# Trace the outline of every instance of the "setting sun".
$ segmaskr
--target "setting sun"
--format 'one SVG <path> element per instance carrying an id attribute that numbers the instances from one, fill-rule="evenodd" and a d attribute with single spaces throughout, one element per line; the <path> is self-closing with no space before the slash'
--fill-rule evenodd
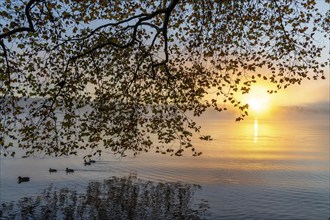
<path id="1" fill-rule="evenodd" d="M 261 113 L 266 111 L 269 109 L 270 103 L 270 95 L 268 94 L 266 89 L 262 87 L 254 87 L 249 94 L 245 95 L 243 98 L 244 101 L 249 104 L 249 109 L 257 113 Z"/>

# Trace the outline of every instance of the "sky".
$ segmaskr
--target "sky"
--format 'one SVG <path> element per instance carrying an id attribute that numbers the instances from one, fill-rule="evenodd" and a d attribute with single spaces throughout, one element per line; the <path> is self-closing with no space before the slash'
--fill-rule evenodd
<path id="1" fill-rule="evenodd" d="M 281 91 L 280 94 L 273 97 L 274 101 L 274 104 L 285 105 L 310 105 L 320 103 L 329 103 L 330 83 L 330 66 L 328 65 L 325 70 L 325 74 L 326 80 L 309 80 L 303 81 L 302 85 L 295 85 L 290 87 L 286 90 Z M 323 41 L 326 47 L 323 51 L 322 55 L 321 60 L 326 61 L 324 60 L 329 60 L 330 44 L 329 37 L 329 33 L 327 38 L 323 37 Z M 323 0 L 317 0 L 317 6 L 322 14 L 326 12 L 326 11 L 330 10 L 330 5 Z"/>
<path id="2" fill-rule="evenodd" d="M 280 90 L 277 94 L 273 94 L 269 96 L 269 104 L 272 106 L 306 106 L 316 108 L 320 106 L 324 106 L 327 102 L 329 108 L 330 92 L 330 66 L 328 65 L 325 69 L 325 80 L 320 79 L 318 80 L 304 80 L 301 85 L 291 85 L 286 89 Z M 320 60 L 323 61 L 329 60 L 330 45 L 329 38 L 329 33 L 327 38 L 320 34 L 320 40 L 326 47 L 323 51 L 322 56 Z M 324 14 L 328 10 L 330 10 L 330 5 L 323 0 L 317 0 L 317 7 L 319 8 L 320 12 Z M 260 87 L 264 87 L 266 85 L 259 85 L 254 86 L 261 91 Z"/>

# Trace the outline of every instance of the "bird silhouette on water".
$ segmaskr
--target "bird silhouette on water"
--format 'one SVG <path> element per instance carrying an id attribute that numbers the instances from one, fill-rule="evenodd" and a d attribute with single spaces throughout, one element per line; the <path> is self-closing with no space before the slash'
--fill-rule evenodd
<path id="1" fill-rule="evenodd" d="M 72 169 L 66 168 L 66 173 L 73 173 L 75 171 Z"/>
<path id="2" fill-rule="evenodd" d="M 31 180 L 30 179 L 29 177 L 23 177 L 19 176 L 18 178 L 18 182 L 19 184 L 23 182 L 27 182 Z"/>

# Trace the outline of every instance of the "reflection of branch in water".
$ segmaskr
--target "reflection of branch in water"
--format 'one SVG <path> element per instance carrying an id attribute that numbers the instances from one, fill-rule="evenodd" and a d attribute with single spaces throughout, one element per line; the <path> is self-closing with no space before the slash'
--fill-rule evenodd
<path id="1" fill-rule="evenodd" d="M 0 219 L 14 218 L 31 219 L 54 219 L 58 218 L 63 219 L 199 219 L 206 214 L 208 207 L 207 202 L 203 201 L 199 204 L 193 204 L 194 193 L 197 189 L 201 189 L 199 185 L 195 185 L 176 183 L 162 183 L 144 182 L 131 175 L 131 176 L 123 178 L 113 177 L 103 182 L 90 182 L 87 187 L 86 192 L 79 194 L 75 190 L 64 189 L 56 190 L 51 187 L 36 197 L 24 198 L 16 203 L 4 203 L 0 208 Z"/>

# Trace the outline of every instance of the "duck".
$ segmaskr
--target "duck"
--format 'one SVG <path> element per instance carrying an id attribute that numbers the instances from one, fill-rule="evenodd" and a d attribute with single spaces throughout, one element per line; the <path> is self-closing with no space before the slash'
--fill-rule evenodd
<path id="1" fill-rule="evenodd" d="M 57 170 L 55 169 L 49 168 L 49 172 L 51 173 L 52 172 L 57 172 Z"/>
<path id="2" fill-rule="evenodd" d="M 91 159 L 89 159 L 89 162 L 92 163 L 96 163 L 96 161 Z"/>
<path id="3" fill-rule="evenodd" d="M 18 183 L 25 182 L 31 181 L 30 180 L 30 178 L 28 177 L 23 177 L 19 176 L 18 179 Z"/>
<path id="4" fill-rule="evenodd" d="M 87 165 L 91 165 L 91 162 L 87 162 L 89 161 L 84 160 L 84 165 L 86 166 Z"/>
<path id="5" fill-rule="evenodd" d="M 75 171 L 72 169 L 66 168 L 66 173 L 73 173 Z"/>

